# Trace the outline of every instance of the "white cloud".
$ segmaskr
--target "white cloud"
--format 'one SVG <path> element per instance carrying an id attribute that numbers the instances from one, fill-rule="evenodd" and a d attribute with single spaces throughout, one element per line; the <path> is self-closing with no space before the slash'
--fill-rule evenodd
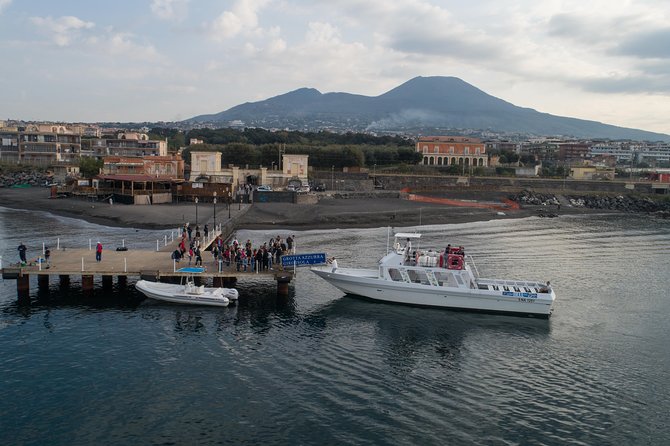
<path id="1" fill-rule="evenodd" d="M 13 1 L 11 0 L 0 0 L 0 13 Z"/>
<path id="2" fill-rule="evenodd" d="M 40 28 L 40 31 L 49 35 L 54 43 L 59 46 L 67 46 L 73 41 L 79 37 L 81 30 L 91 29 L 96 25 L 92 22 L 88 22 L 73 16 L 63 16 L 58 18 L 46 17 L 31 17 L 31 22 Z"/>
<path id="3" fill-rule="evenodd" d="M 214 41 L 225 41 L 240 34 L 252 34 L 258 32 L 258 15 L 261 9 L 265 7 L 269 2 L 269 0 L 238 0 L 230 10 L 225 11 L 218 17 L 208 25 L 210 36 Z"/>
<path id="4" fill-rule="evenodd" d="M 184 19 L 187 13 L 187 7 L 190 0 L 152 0 L 150 7 L 152 12 L 161 19 L 166 20 L 180 20 Z"/>

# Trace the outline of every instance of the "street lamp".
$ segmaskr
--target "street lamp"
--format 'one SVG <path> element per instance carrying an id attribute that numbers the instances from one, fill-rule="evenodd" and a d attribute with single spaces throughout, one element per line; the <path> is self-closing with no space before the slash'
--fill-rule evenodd
<path id="1" fill-rule="evenodd" d="M 230 208 L 231 198 L 232 196 L 230 190 L 228 193 L 227 208 L 228 206 L 228 217 L 230 220 L 231 216 L 231 213 Z"/>
<path id="2" fill-rule="evenodd" d="M 214 222 L 214 231 L 216 234 L 216 213 L 217 193 L 215 190 L 213 193 L 214 198 L 213 198 L 214 216 L 213 214 Z"/>
<path id="3" fill-rule="evenodd" d="M 241 210 L 242 194 L 238 194 L 239 198 L 238 205 L 238 210 Z"/>
<path id="4" fill-rule="evenodd" d="M 331 190 L 334 190 L 334 165 L 331 165 Z"/>
<path id="5" fill-rule="evenodd" d="M 196 228 L 198 225 L 198 197 L 195 197 L 195 202 L 196 220 Z"/>

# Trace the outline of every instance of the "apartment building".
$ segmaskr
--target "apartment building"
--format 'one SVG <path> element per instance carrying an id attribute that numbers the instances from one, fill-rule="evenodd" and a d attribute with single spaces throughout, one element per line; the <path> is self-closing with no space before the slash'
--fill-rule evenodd
<path id="1" fill-rule="evenodd" d="M 95 157 L 101 159 L 107 156 L 133 157 L 156 156 L 167 156 L 167 140 L 150 140 L 147 134 L 136 132 L 126 132 L 124 133 L 118 133 L 116 138 L 99 138 L 91 141 L 90 150 L 90 155 Z"/>
<path id="2" fill-rule="evenodd" d="M 48 166 L 55 164 L 67 164 L 78 163 L 81 155 L 81 135 L 70 126 L 59 124 L 31 124 L 24 126 L 17 126 L 0 128 L 0 161 Z"/>

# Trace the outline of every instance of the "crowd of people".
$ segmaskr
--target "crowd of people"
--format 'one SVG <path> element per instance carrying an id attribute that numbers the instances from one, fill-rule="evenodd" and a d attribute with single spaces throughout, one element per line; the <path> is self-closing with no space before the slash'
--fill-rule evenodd
<path id="1" fill-rule="evenodd" d="M 254 244 L 250 239 L 242 242 L 235 238 L 227 242 L 217 234 L 210 246 L 208 238 L 209 232 L 207 225 L 203 228 L 204 240 L 201 236 L 200 227 L 196 226 L 194 231 L 187 223 L 183 228 L 178 247 L 172 254 L 172 258 L 178 262 L 188 259 L 188 265 L 203 266 L 203 257 L 202 250 L 206 247 L 210 248 L 213 263 L 220 269 L 233 267 L 240 272 L 246 272 L 267 271 L 277 269 L 281 262 L 281 255 L 295 253 L 295 235 L 290 235 L 285 238 L 279 235 L 271 237 L 268 241 Z"/>

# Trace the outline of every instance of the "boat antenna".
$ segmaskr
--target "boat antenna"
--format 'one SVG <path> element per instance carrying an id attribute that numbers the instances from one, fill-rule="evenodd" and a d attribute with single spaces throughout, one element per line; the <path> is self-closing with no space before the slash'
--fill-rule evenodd
<path id="1" fill-rule="evenodd" d="M 387 226 L 387 239 L 386 254 L 390 253 L 389 252 L 390 234 L 391 227 L 389 226 Z"/>

